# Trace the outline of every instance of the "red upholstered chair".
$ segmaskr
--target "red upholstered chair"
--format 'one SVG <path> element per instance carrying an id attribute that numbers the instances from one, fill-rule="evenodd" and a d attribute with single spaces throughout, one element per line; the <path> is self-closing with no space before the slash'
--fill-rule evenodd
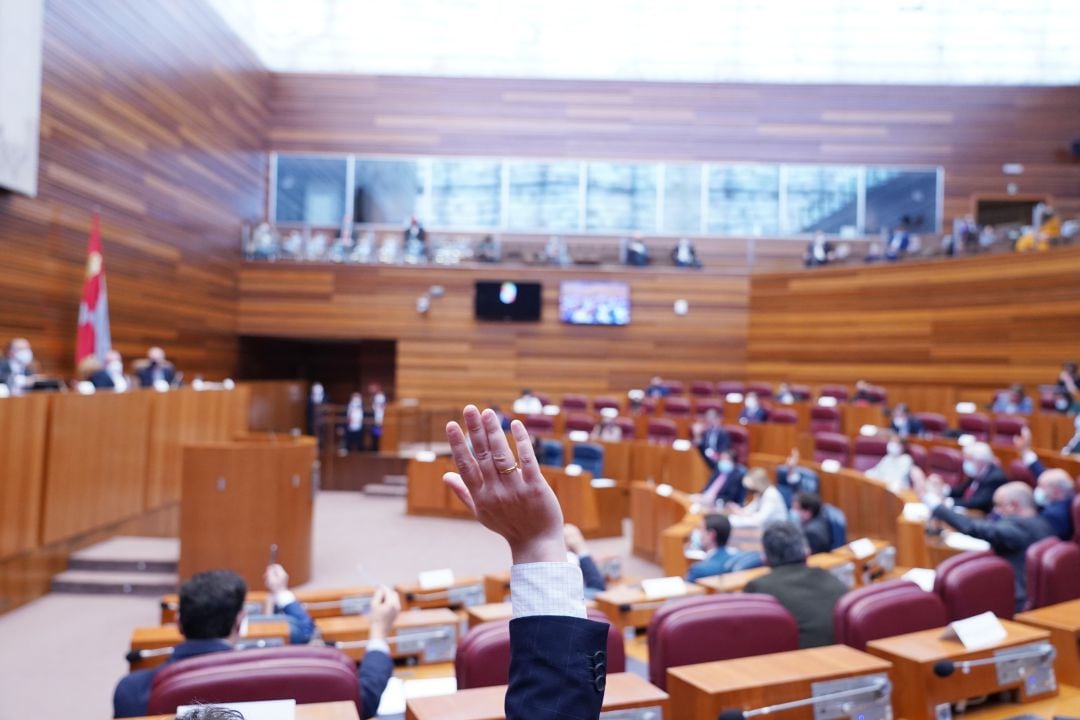
<path id="1" fill-rule="evenodd" d="M 762 382 L 748 382 L 745 386 L 746 392 L 755 392 L 760 399 L 768 399 L 773 397 L 774 393 L 773 389 L 770 383 Z"/>
<path id="2" fill-rule="evenodd" d="M 547 406 L 552 404 L 552 400 L 550 395 L 545 393 L 535 392 L 534 395 L 540 401 L 543 406 Z"/>
<path id="3" fill-rule="evenodd" d="M 1080 547 L 1074 542 L 1059 541 L 1049 545 L 1037 558 L 1038 567 L 1035 573 L 1034 583 L 1030 570 L 1027 578 L 1028 610 L 1073 600 L 1080 599 Z"/>
<path id="4" fill-rule="evenodd" d="M 731 448 L 737 462 L 745 465 L 747 463 L 749 454 L 749 433 L 745 427 L 737 425 L 724 425 L 723 427 L 727 432 L 731 442 Z"/>
<path id="5" fill-rule="evenodd" d="M 1039 398 L 1039 409 L 1046 411 L 1057 411 L 1056 403 L 1058 398 L 1058 393 L 1054 392 L 1041 392 Z"/>
<path id="6" fill-rule="evenodd" d="M 1029 546 L 1025 553 L 1025 583 L 1028 590 L 1028 596 L 1025 609 L 1034 609 L 1031 588 L 1037 587 L 1040 581 L 1042 566 L 1042 558 L 1049 549 L 1062 542 L 1058 537 L 1052 536 L 1041 539 Z"/>
<path id="7" fill-rule="evenodd" d="M 631 417 L 619 416 L 614 419 L 614 423 L 620 428 L 622 435 L 622 439 L 627 440 L 635 439 L 636 433 L 636 423 Z"/>
<path id="8" fill-rule="evenodd" d="M 653 397 L 645 397 L 640 401 L 638 414 L 649 415 L 655 414 L 657 406 L 657 400 Z"/>
<path id="9" fill-rule="evenodd" d="M 797 401 L 807 401 L 811 399 L 812 395 L 810 387 L 806 385 L 789 385 L 789 390 Z"/>
<path id="10" fill-rule="evenodd" d="M 843 595 L 834 607 L 833 618 L 836 642 L 864 651 L 868 642 L 877 639 L 940 627 L 946 624 L 946 609 L 939 597 L 924 591 L 910 581 L 897 579 L 869 585 Z"/>
<path id="11" fill-rule="evenodd" d="M 286 699 L 294 699 L 300 704 L 337 701 L 359 702 L 359 691 L 354 661 L 340 651 L 329 647 L 309 646 L 287 646 L 287 647 L 212 653 L 187 659 L 166 665 L 157 672 L 152 683 L 147 711 L 149 715 L 173 714 L 178 706 L 194 703 L 222 703 Z"/>
<path id="12" fill-rule="evenodd" d="M 849 466 L 851 452 L 850 441 L 848 437 L 838 433 L 820 432 L 814 434 L 814 461 L 819 463 L 829 459 L 835 460 L 843 466 Z"/>
<path id="13" fill-rule="evenodd" d="M 929 467 L 928 454 L 926 448 L 920 445 L 910 444 L 908 447 L 908 453 L 912 458 L 914 464 L 926 473 Z"/>
<path id="14" fill-rule="evenodd" d="M 798 627 L 790 613 L 772 596 L 756 594 L 716 594 L 669 602 L 656 611 L 647 629 L 649 673 L 649 682 L 665 690 L 667 668 L 692 664 L 795 650 L 798 646 Z"/>
<path id="15" fill-rule="evenodd" d="M 713 410 L 722 416 L 724 404 L 722 400 L 715 398 L 695 398 L 694 401 L 695 414 L 700 417 L 705 415 L 708 411 Z"/>
<path id="16" fill-rule="evenodd" d="M 866 387 L 864 391 L 864 394 L 866 398 L 865 402 L 874 405 L 882 405 L 886 403 L 887 397 L 887 392 L 883 387 L 870 385 Z"/>
<path id="17" fill-rule="evenodd" d="M 971 435 L 978 441 L 988 442 L 990 437 L 991 429 L 991 422 L 989 416 L 983 413 L 976 412 L 959 415 L 957 421 L 958 428 L 961 433 Z"/>
<path id="18" fill-rule="evenodd" d="M 1004 469 L 1009 480 L 1023 482 L 1034 488 L 1037 480 L 1025 463 L 1019 457 L 1011 461 Z"/>
<path id="19" fill-rule="evenodd" d="M 716 387 L 711 381 L 696 380 L 691 382 L 690 389 L 690 394 L 695 397 L 714 397 L 716 394 Z"/>
<path id="20" fill-rule="evenodd" d="M 819 391 L 819 397 L 834 397 L 840 403 L 847 402 L 849 398 L 849 392 L 848 388 L 842 385 L 822 385 Z"/>
<path id="21" fill-rule="evenodd" d="M 670 396 L 664 399 L 664 414 L 669 417 L 689 417 L 691 413 L 691 406 L 690 399 L 686 397 L 676 396 Z"/>
<path id="22" fill-rule="evenodd" d="M 676 380 L 664 380 L 662 386 L 668 391 L 668 396 L 685 394 L 685 387 L 683 382 Z"/>
<path id="23" fill-rule="evenodd" d="M 810 410 L 810 433 L 822 432 L 837 433 L 841 432 L 841 419 L 839 410 L 834 407 L 826 407 L 814 405 Z"/>
<path id="24" fill-rule="evenodd" d="M 585 412 L 588 408 L 588 399 L 585 395 L 575 394 L 563 395 L 561 407 L 564 412 Z"/>
<path id="25" fill-rule="evenodd" d="M 509 621 L 494 621 L 474 627 L 458 643 L 455 656 L 455 672 L 459 689 L 504 685 L 508 684 L 510 657 L 510 642 Z M 624 672 L 626 665 L 624 639 L 622 635 L 603 613 L 589 608 L 588 618 L 609 624 L 606 664 L 609 673 Z"/>
<path id="26" fill-rule="evenodd" d="M 554 421 L 551 416 L 543 415 L 529 415 L 524 418 L 523 423 L 525 427 L 532 436 L 550 436 L 554 434 Z"/>
<path id="27" fill-rule="evenodd" d="M 956 487 L 960 485 L 964 478 L 962 466 L 963 462 L 962 452 L 958 449 L 945 447 L 932 447 L 929 452 L 928 460 L 929 472 L 938 474 L 950 487 Z"/>
<path id="28" fill-rule="evenodd" d="M 745 388 L 743 383 L 738 381 L 720 381 L 716 383 L 716 390 L 718 395 L 722 398 L 731 393 L 745 394 Z"/>
<path id="29" fill-rule="evenodd" d="M 780 424 L 796 424 L 798 419 L 796 412 L 790 409 L 779 406 L 775 406 L 769 411 L 768 422 Z"/>
<path id="30" fill-rule="evenodd" d="M 610 396 L 598 396 L 593 399 L 593 410 L 598 413 L 603 409 L 610 408 L 617 410 L 621 410 L 621 405 L 618 398 Z"/>
<path id="31" fill-rule="evenodd" d="M 991 611 L 1000 618 L 1012 619 L 1015 609 L 1015 585 L 1013 568 L 1007 561 L 988 551 L 971 551 L 950 557 L 938 565 L 934 586 L 934 591 L 946 606 L 947 622 L 965 618 Z"/>
<path id="32" fill-rule="evenodd" d="M 580 431 L 591 432 L 596 425 L 596 421 L 594 417 L 588 414 L 579 412 L 567 414 L 565 422 L 565 428 L 567 432 Z"/>
<path id="33" fill-rule="evenodd" d="M 854 442 L 854 453 L 851 466 L 856 470 L 862 472 L 876 465 L 887 452 L 887 440 L 883 437 L 870 437 L 858 436 Z"/>
<path id="34" fill-rule="evenodd" d="M 920 421 L 925 436 L 935 437 L 943 435 L 948 429 L 948 422 L 944 415 L 938 413 L 926 412 L 914 413 L 914 417 Z"/>
<path id="35" fill-rule="evenodd" d="M 1023 428 L 1027 427 L 1027 421 L 1024 417 L 1012 415 L 1002 415 L 995 418 L 993 422 L 993 427 L 992 442 L 1007 445 L 1011 447 L 1013 444 L 1013 438 L 1020 435 Z"/>
<path id="36" fill-rule="evenodd" d="M 647 429 L 647 440 L 652 443 L 671 445 L 677 438 L 677 431 L 676 424 L 672 420 L 665 418 L 652 418 L 648 420 Z"/>

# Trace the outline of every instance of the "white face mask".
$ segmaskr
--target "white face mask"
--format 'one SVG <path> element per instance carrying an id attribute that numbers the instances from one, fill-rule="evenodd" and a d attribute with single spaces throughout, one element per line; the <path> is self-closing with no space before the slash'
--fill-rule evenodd
<path id="1" fill-rule="evenodd" d="M 978 473 L 978 466 L 976 462 L 972 460 L 963 460 L 963 470 L 964 474 L 971 478 L 975 477 Z"/>
<path id="2" fill-rule="evenodd" d="M 758 400 L 751 398 L 745 401 L 745 405 L 747 409 L 752 410 L 756 410 L 758 406 Z"/>
<path id="3" fill-rule="evenodd" d="M 1039 506 L 1044 507 L 1049 504 L 1047 496 L 1043 488 L 1035 488 L 1033 495 L 1034 502 Z"/>
<path id="4" fill-rule="evenodd" d="M 888 455 L 893 456 L 897 456 L 901 455 L 903 449 L 901 444 L 896 442 L 889 442 L 887 445 L 887 451 Z"/>
<path id="5" fill-rule="evenodd" d="M 18 349 L 14 354 L 14 359 L 20 364 L 25 366 L 30 365 L 33 361 L 33 353 L 31 349 L 27 348 Z"/>
<path id="6" fill-rule="evenodd" d="M 107 364 L 106 368 L 108 373 L 113 374 L 121 374 L 123 370 L 123 365 L 121 361 L 112 361 Z"/>

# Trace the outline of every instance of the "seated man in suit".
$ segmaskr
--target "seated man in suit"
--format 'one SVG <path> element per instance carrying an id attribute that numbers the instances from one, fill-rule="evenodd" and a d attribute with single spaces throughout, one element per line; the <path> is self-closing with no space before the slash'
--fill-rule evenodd
<path id="1" fill-rule="evenodd" d="M 586 597 L 593 597 L 597 593 L 606 589 L 606 581 L 603 574 L 592 557 L 581 530 L 576 526 L 567 522 L 564 526 L 564 536 L 569 560 L 579 566 L 582 572 Z"/>
<path id="2" fill-rule="evenodd" d="M 106 355 L 104 367 L 93 373 L 89 379 L 96 389 L 109 389 L 119 392 L 126 392 L 132 385 L 124 373 L 123 362 L 120 353 L 111 349 Z"/>
<path id="3" fill-rule="evenodd" d="M 136 374 L 142 388 L 153 388 L 158 382 L 163 382 L 167 385 L 171 386 L 176 378 L 176 373 L 174 365 L 166 359 L 164 349 L 155 346 L 149 349 L 145 360 L 141 361 L 136 369 Z"/>
<path id="4" fill-rule="evenodd" d="M 705 413 L 703 426 L 694 429 L 697 437 L 697 448 L 710 467 L 715 471 L 720 454 L 730 449 L 731 445 L 731 439 L 729 433 L 722 427 L 720 414 L 715 409 L 710 409 Z"/>
<path id="5" fill-rule="evenodd" d="M 819 493 L 820 479 L 816 471 L 810 468 L 799 465 L 800 455 L 797 447 L 791 451 L 785 463 L 776 467 L 776 485 L 784 499 L 787 506 L 791 508 L 796 492 Z"/>
<path id="6" fill-rule="evenodd" d="M 5 356 L 0 357 L 0 384 L 4 385 L 14 394 L 30 389 L 33 384 L 35 371 L 34 364 L 34 355 L 29 341 L 25 338 L 15 338 L 9 342 Z"/>
<path id="7" fill-rule="evenodd" d="M 812 554 L 828 552 L 832 549 L 832 532 L 827 518 L 824 513 L 821 499 L 816 493 L 800 492 L 794 496 L 792 507 L 793 512 L 799 519 L 808 544 L 810 553 Z"/>
<path id="8" fill-rule="evenodd" d="M 706 554 L 704 559 L 691 565 L 686 576 L 686 581 L 693 581 L 700 578 L 718 575 L 730 571 L 729 563 L 735 554 L 726 547 L 731 531 L 731 524 L 727 516 L 717 513 L 710 513 L 703 517 L 694 532 L 700 537 L 700 547 Z"/>
<path id="9" fill-rule="evenodd" d="M 717 456 L 716 472 L 702 491 L 700 501 L 707 509 L 716 506 L 724 506 L 728 503 L 734 503 L 740 506 L 744 504 L 747 492 L 743 484 L 743 479 L 747 471 L 746 467 L 736 462 L 733 454 L 726 449 Z"/>
<path id="10" fill-rule="evenodd" d="M 1070 540 L 1075 536 L 1071 508 L 1077 485 L 1067 471 L 1057 468 L 1047 469 L 1031 449 L 1031 434 L 1029 428 L 1023 427 L 1020 434 L 1014 438 L 1014 442 L 1021 455 L 1022 460 L 1037 481 L 1033 498 L 1040 509 L 1039 514 L 1050 523 L 1056 536 L 1063 540 Z"/>
<path id="11" fill-rule="evenodd" d="M 744 406 L 739 418 L 739 423 L 743 425 L 761 423 L 766 421 L 768 416 L 765 408 L 761 406 L 759 399 L 756 393 L 752 392 L 748 392 L 744 399 Z"/>
<path id="12" fill-rule="evenodd" d="M 593 720 L 599 717 L 606 681 L 606 650 L 609 625 L 587 619 L 580 568 L 567 562 L 562 511 L 553 491 L 541 473 L 527 430 L 519 420 L 511 422 L 511 432 L 520 459 L 516 462 L 494 412 L 468 405 L 463 414 L 465 430 L 454 421 L 447 425 L 447 436 L 458 473 L 447 473 L 443 479 L 485 527 L 502 536 L 508 542 L 513 560 L 511 575 L 512 619 L 510 623 L 511 661 L 505 703 L 505 720 Z"/>
<path id="13" fill-rule="evenodd" d="M 803 531 L 793 523 L 785 521 L 771 525 L 765 531 L 762 538 L 766 564 L 772 568 L 771 572 L 748 583 L 745 588 L 746 593 L 762 593 L 774 596 L 795 618 L 799 631 L 799 648 L 807 648 L 834 644 L 833 610 L 838 599 L 847 592 L 847 587 L 827 570 L 807 566 L 806 561 L 809 552 Z"/>
<path id="14" fill-rule="evenodd" d="M 180 587 L 178 625 L 186 641 L 176 646 L 166 665 L 209 653 L 231 651 L 246 617 L 243 607 L 247 588 L 242 578 L 227 569 L 198 573 Z M 392 673 L 393 665 L 386 640 L 400 609 L 400 604 L 396 593 L 384 587 L 377 590 L 372 600 L 370 642 L 358 673 L 363 717 L 368 718 L 376 714 L 380 698 Z M 152 683 L 159 668 L 136 671 L 121 679 L 114 692 L 114 718 L 146 716 Z M 284 570 L 272 564 L 267 571 L 267 584 L 275 583 L 274 604 L 285 603 L 282 611 L 291 616 L 307 613 L 283 587 L 287 580 Z"/>
<path id="15" fill-rule="evenodd" d="M 1004 471 L 1000 466 L 990 446 L 983 442 L 974 442 L 963 448 L 963 470 L 965 478 L 956 488 L 948 489 L 954 506 L 977 510 L 989 515 L 994 506 L 993 493 L 1008 481 Z"/>
<path id="16" fill-rule="evenodd" d="M 941 502 L 935 504 L 932 497 L 924 500 L 932 509 L 932 517 L 940 520 L 964 534 L 987 541 L 995 553 L 1010 562 L 1014 569 L 1016 609 L 1021 611 L 1026 601 L 1026 586 L 1025 560 L 1027 548 L 1034 543 L 1053 534 L 1053 529 L 1045 519 L 1039 516 L 1031 488 L 1024 482 L 1010 482 L 996 488 L 993 497 L 993 509 L 998 517 L 991 519 L 976 519 L 957 513 Z"/>
<path id="17" fill-rule="evenodd" d="M 923 429 L 921 421 L 917 418 L 909 414 L 907 405 L 903 403 L 899 403 L 892 409 L 891 425 L 893 430 L 898 434 L 900 438 L 916 437 L 922 433 Z"/>

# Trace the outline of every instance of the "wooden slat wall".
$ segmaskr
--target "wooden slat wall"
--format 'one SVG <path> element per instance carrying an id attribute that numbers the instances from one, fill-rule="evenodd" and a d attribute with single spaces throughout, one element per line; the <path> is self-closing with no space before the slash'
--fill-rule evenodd
<path id="1" fill-rule="evenodd" d="M 753 378 L 812 383 L 851 383 L 860 378 L 888 387 L 891 399 L 910 400 L 917 404 L 937 386 L 964 391 L 987 391 L 1020 381 L 1030 387 L 1055 382 L 1062 361 L 1080 357 L 1080 248 L 1068 248 L 1035 255 L 1002 255 L 958 260 L 755 275 L 751 280 L 747 374 Z"/>
<path id="2" fill-rule="evenodd" d="M 148 344 L 163 344 L 183 371 L 218 376 L 230 373 L 236 362 L 235 315 L 235 267 L 239 257 L 241 222 L 261 217 L 266 179 L 265 137 L 269 75 L 203 0 L 164 3 L 135 0 L 50 0 L 46 3 L 39 190 L 36 200 L 0 192 L 0 343 L 15 335 L 29 336 L 44 370 L 70 374 L 91 211 L 100 206 L 114 345 L 129 358 L 144 354 Z"/>
<path id="3" fill-rule="evenodd" d="M 397 340 L 397 397 L 414 397 L 433 402 L 507 402 L 524 386 L 551 393 L 577 392 L 599 394 L 643 386 L 654 372 L 673 379 L 713 379 L 740 374 L 744 371 L 748 278 L 742 274 L 703 274 L 690 271 L 622 272 L 545 269 L 439 269 L 375 267 L 252 265 L 240 269 L 239 329 L 242 334 L 313 338 L 364 338 Z M 558 295 L 560 279 L 623 279 L 631 284 L 632 324 L 626 327 L 566 326 L 558 321 Z M 539 323 L 487 323 L 474 320 L 474 280 L 543 281 L 543 320 Z M 445 297 L 432 299 L 428 316 L 418 315 L 415 302 L 434 282 L 445 286 Z M 680 318 L 672 310 L 675 299 L 687 299 L 690 313 Z"/>
<path id="4" fill-rule="evenodd" d="M 1078 132 L 1075 119 L 1080 111 L 1080 87 L 970 87 L 762 85 L 311 75 L 273 75 L 269 142 L 272 150 L 404 154 L 827 163 L 945 166 L 947 218 L 968 211 L 971 193 L 1004 193 L 1007 182 L 1016 181 L 1022 193 L 1052 193 L 1065 213 L 1080 212 L 1079 168 L 1067 158 L 1067 148 Z M 1000 167 L 1007 162 L 1024 163 L 1025 173 L 1018 177 L 1004 177 Z"/>
<path id="5" fill-rule="evenodd" d="M 29 549 L 37 544 L 40 528 L 43 480 L 47 434 L 48 398 L 42 394 L 24 397 L 4 399 L 4 409 L 0 414 L 0 558 Z"/>

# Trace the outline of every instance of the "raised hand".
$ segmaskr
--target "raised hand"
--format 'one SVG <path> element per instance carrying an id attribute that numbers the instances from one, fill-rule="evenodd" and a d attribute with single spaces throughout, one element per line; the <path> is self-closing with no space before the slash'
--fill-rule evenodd
<path id="1" fill-rule="evenodd" d="M 467 405 L 462 412 L 466 431 L 454 421 L 447 425 L 446 432 L 458 473 L 446 473 L 444 480 L 464 504 L 469 507 L 484 526 L 506 538 L 515 564 L 567 561 L 563 533 L 563 514 L 553 491 L 541 473 L 527 430 L 519 420 L 512 421 L 511 432 L 517 449 L 519 462 L 515 460 L 495 413 L 489 409 L 481 412 L 473 405 Z M 466 440 L 465 431 L 472 446 Z"/>

